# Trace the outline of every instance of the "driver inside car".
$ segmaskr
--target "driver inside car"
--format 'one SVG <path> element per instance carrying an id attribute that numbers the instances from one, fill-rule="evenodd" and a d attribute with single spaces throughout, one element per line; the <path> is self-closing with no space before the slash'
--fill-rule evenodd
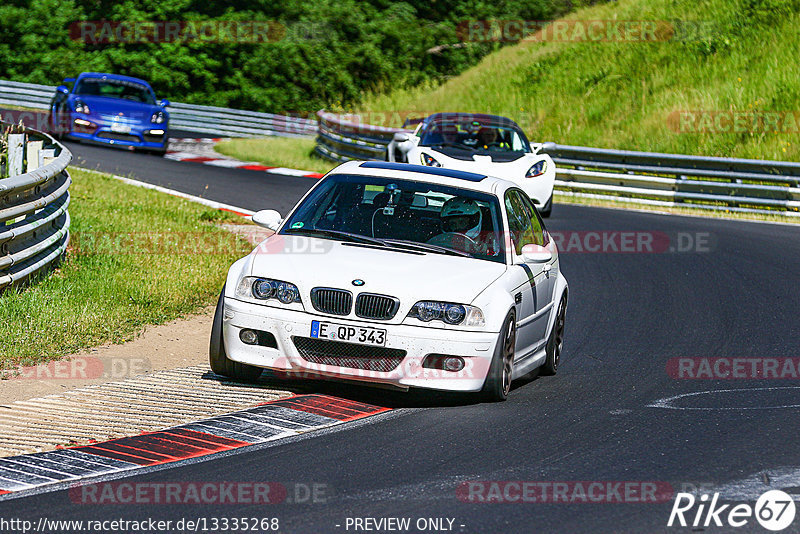
<path id="1" fill-rule="evenodd" d="M 510 149 L 509 145 L 500 138 L 499 139 L 498 130 L 495 128 L 482 127 L 478 133 L 478 147 L 486 150 L 495 148 L 504 149 Z"/>
<path id="2" fill-rule="evenodd" d="M 495 256 L 498 252 L 498 246 L 491 232 L 481 232 L 482 224 L 482 211 L 475 201 L 458 197 L 454 197 L 444 203 L 440 216 L 443 233 L 433 237 L 427 243 L 481 255 Z"/>

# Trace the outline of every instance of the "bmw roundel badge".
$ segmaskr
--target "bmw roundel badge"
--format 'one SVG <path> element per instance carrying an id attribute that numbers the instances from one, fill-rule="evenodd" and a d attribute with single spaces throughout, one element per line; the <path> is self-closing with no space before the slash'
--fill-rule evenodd
<path id="1" fill-rule="evenodd" d="M 354 279 L 352 282 L 353 285 L 359 287 L 364 285 L 365 284 L 364 280 L 360 279 Z"/>

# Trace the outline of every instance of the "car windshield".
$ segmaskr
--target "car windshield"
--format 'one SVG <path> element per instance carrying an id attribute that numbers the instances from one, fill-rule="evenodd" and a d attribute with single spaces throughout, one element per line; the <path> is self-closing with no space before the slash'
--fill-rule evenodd
<path id="1" fill-rule="evenodd" d="M 504 263 L 505 259 L 502 243 L 502 222 L 499 203 L 493 195 L 459 188 L 408 180 L 358 175 L 333 174 L 327 177 L 297 208 L 283 226 L 281 233 L 305 235 L 350 242 L 354 244 L 402 249 L 414 253 L 451 254 Z"/>
<path id="2" fill-rule="evenodd" d="M 74 93 L 78 95 L 97 96 L 113 98 L 119 98 L 147 104 L 154 104 L 154 98 L 150 89 L 146 86 L 139 83 L 123 80 L 116 80 L 90 77 L 81 79 L 77 84 Z"/>
<path id="3" fill-rule="evenodd" d="M 420 146 L 443 147 L 448 147 L 475 152 L 531 152 L 530 146 L 527 140 L 518 128 L 511 124 L 486 123 L 467 119 L 449 119 L 430 123 L 420 131 L 421 139 Z"/>

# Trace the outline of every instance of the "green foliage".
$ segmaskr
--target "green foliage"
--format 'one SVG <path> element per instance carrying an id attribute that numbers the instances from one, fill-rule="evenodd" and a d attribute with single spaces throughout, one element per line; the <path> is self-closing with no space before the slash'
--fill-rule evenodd
<path id="1" fill-rule="evenodd" d="M 178 0 L 170 3 L 150 0 L 6 0 L 0 4 L 0 78 L 53 85 L 84 70 L 105 71 L 141 77 L 150 81 L 159 96 L 179 101 L 275 112 L 314 112 L 321 108 L 345 108 L 358 102 L 365 91 L 440 82 L 470 66 L 498 45 L 494 43 L 460 43 L 456 28 L 461 21 L 490 19 L 550 19 L 567 11 L 574 4 L 569 0 L 533 0 L 525 2 L 474 0 L 408 0 L 400 3 L 387 0 L 299 0 L 271 1 Z M 101 20 L 125 22 L 160 21 L 270 21 L 285 31 L 277 33 L 278 38 L 266 43 L 184 42 L 94 44 L 71 38 L 70 23 Z"/>
<path id="2" fill-rule="evenodd" d="M 219 222 L 205 207 L 158 192 L 126 185 L 107 176 L 70 168 L 73 183 L 70 188 L 71 241 L 66 259 L 55 272 L 47 273 L 28 287 L 6 289 L 0 293 L 0 369 L 37 364 L 102 343 L 127 341 L 135 337 L 147 325 L 166 322 L 214 303 L 231 263 L 251 250 L 251 245 L 217 226 L 203 221 Z"/>
<path id="3" fill-rule="evenodd" d="M 702 155 L 800 161 L 800 63 L 800 40 L 796 31 L 800 22 L 800 0 L 620 0 L 578 10 L 564 18 L 570 21 L 665 21 L 674 32 L 652 41 L 614 42 L 571 41 L 525 42 L 493 52 L 476 65 L 438 87 L 398 88 L 389 92 L 370 95 L 358 109 L 366 113 L 393 110 L 444 110 L 494 113 L 515 119 L 534 141 L 551 141 L 562 144 Z M 699 119 L 683 129 L 679 118 L 689 116 L 699 118 L 726 117 L 721 127 L 705 128 Z M 728 119 L 735 114 L 755 119 L 755 126 L 739 127 Z M 769 127 L 770 115 L 780 117 L 779 127 Z"/>

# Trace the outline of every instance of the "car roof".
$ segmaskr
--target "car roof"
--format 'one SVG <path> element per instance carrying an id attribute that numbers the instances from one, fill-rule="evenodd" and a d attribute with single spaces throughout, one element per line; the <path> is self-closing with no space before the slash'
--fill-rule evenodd
<path id="1" fill-rule="evenodd" d="M 373 176 L 410 180 L 448 186 L 494 194 L 496 190 L 501 191 L 509 187 L 515 187 L 514 183 L 496 177 L 448 169 L 403 163 L 395 163 L 376 161 L 347 161 L 334 169 L 328 174 L 349 174 Z"/>
<path id="2" fill-rule="evenodd" d="M 107 73 L 89 72 L 82 72 L 78 77 L 78 79 L 87 78 L 102 78 L 104 77 L 108 79 L 138 83 L 149 87 L 149 83 L 147 81 L 137 78 L 123 75 Z"/>

